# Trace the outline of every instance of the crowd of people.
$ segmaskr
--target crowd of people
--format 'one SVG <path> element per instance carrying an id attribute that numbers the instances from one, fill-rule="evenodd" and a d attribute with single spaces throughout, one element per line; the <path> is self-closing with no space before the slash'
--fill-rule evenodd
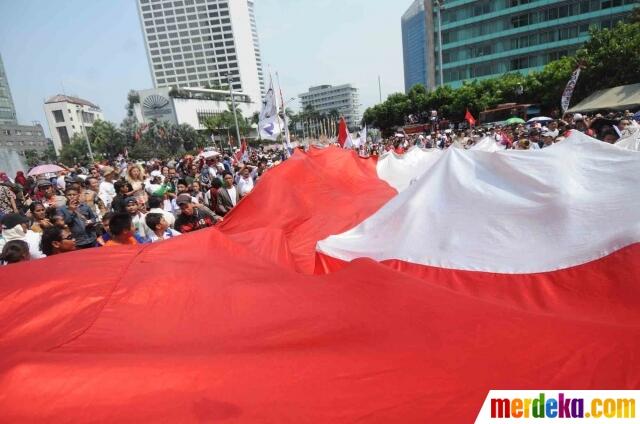
<path id="1" fill-rule="evenodd" d="M 210 227 L 221 221 L 252 190 L 265 173 L 288 157 L 284 149 L 267 152 L 262 149 L 229 156 L 213 152 L 204 152 L 197 156 L 187 155 L 178 160 L 137 162 L 128 160 L 121 156 L 110 162 L 95 163 L 88 167 L 78 165 L 50 174 L 27 177 L 21 171 L 12 179 L 0 172 L 0 222 L 2 226 L 0 241 L 0 259 L 4 265 L 59 254 L 79 249 L 152 243 Z M 562 120 L 540 119 L 526 124 L 481 126 L 468 128 L 439 128 L 423 133 L 411 135 L 401 132 L 390 138 L 368 141 L 356 148 L 363 157 L 376 156 L 392 150 L 400 155 L 413 146 L 438 149 L 457 148 L 468 149 L 488 138 L 504 149 L 542 149 L 562 141 L 572 131 L 580 131 L 607 143 L 614 143 L 634 131 L 640 132 L 640 114 L 625 113 L 588 116 L 580 114 L 566 115 Z M 335 140 L 325 140 L 325 144 L 335 144 Z"/>
<path id="2" fill-rule="evenodd" d="M 79 249 L 152 243 L 213 226 L 227 215 L 243 197 L 248 196 L 265 172 L 285 159 L 282 152 L 261 152 L 256 150 L 236 158 L 213 152 L 204 152 L 197 156 L 187 155 L 178 160 L 137 162 L 128 160 L 121 156 L 110 162 L 95 163 L 88 167 L 78 165 L 55 173 L 27 177 L 19 171 L 13 180 L 4 173 L 0 173 L 0 222 L 2 226 L 0 242 L 2 264 L 11 264 L 59 254 Z"/>
<path id="3" fill-rule="evenodd" d="M 541 149 L 552 145 L 565 139 L 571 130 L 576 130 L 607 143 L 614 144 L 629 131 L 638 127 L 639 115 L 625 111 L 620 113 L 598 114 L 591 116 L 580 114 L 567 114 L 561 119 L 537 119 L 533 122 L 510 125 L 488 125 L 469 128 L 452 128 L 448 125 L 444 128 L 438 128 L 426 133 L 410 134 L 399 132 L 394 136 L 377 143 L 360 146 L 361 155 L 379 155 L 391 150 L 401 154 L 407 149 L 413 146 L 418 146 L 422 148 L 432 148 L 445 149 L 451 147 L 469 149 L 487 137 L 497 142 L 502 148 L 520 150 Z"/>

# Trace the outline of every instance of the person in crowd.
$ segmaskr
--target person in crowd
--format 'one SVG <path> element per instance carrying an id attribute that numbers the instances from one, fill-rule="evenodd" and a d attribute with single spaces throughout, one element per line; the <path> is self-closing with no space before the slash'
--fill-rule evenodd
<path id="1" fill-rule="evenodd" d="M 126 212 L 131 216 L 133 225 L 136 233 L 142 240 L 148 240 L 148 234 L 147 228 L 145 222 L 145 214 L 140 211 L 138 202 L 136 198 L 132 197 L 128 197 L 125 201 L 126 207 Z"/>
<path id="2" fill-rule="evenodd" d="M 51 208 L 47 208 L 45 213 L 47 218 L 53 225 L 54 226 L 58 228 L 65 228 L 66 226 L 65 221 L 64 223 L 64 218 L 57 208 L 55 208 L 49 207 Z"/>
<path id="3" fill-rule="evenodd" d="M 124 245 L 137 245 L 139 244 L 135 237 L 134 238 L 135 230 L 133 224 L 131 215 L 127 213 L 116 213 L 111 218 L 108 225 L 111 238 L 105 243 L 105 247 L 108 247 Z"/>
<path id="4" fill-rule="evenodd" d="M 113 200 L 117 193 L 113 181 L 117 178 L 117 174 L 115 168 L 108 166 L 102 167 L 102 172 L 103 178 L 99 185 L 98 194 L 104 205 L 107 210 L 111 210 L 111 204 Z"/>
<path id="5" fill-rule="evenodd" d="M 41 235 L 29 230 L 29 219 L 24 215 L 17 213 L 11 213 L 3 216 L 0 222 L 2 230 L 0 241 L 0 252 L 4 245 L 13 240 L 21 240 L 27 243 L 29 247 L 29 251 L 31 259 L 38 259 L 44 257 L 44 256 L 40 250 L 40 241 Z"/>
<path id="6" fill-rule="evenodd" d="M 84 203 L 88 205 L 94 212 L 99 217 L 103 215 L 107 212 L 107 209 L 101 198 L 99 196 L 99 179 L 95 177 L 91 176 L 84 181 L 84 189 L 81 196 Z M 95 171 L 95 168 L 91 169 Z"/>
<path id="7" fill-rule="evenodd" d="M 66 205 L 66 199 L 64 196 L 58 195 L 55 188 L 50 181 L 46 180 L 41 180 L 37 182 L 37 187 L 39 194 L 35 197 L 40 200 L 46 208 L 52 207 L 59 208 Z"/>
<path id="8" fill-rule="evenodd" d="M 204 195 L 202 191 L 202 187 L 199 181 L 198 180 L 194 180 L 191 185 L 190 188 L 190 193 L 192 197 L 195 201 L 195 203 L 202 204 L 204 204 Z"/>
<path id="9" fill-rule="evenodd" d="M 108 212 L 102 216 L 101 220 L 101 224 L 98 236 L 96 241 L 97 241 L 98 246 L 104 246 L 105 244 L 111 237 L 109 233 L 109 222 L 111 218 L 114 214 L 113 212 Z"/>
<path id="10" fill-rule="evenodd" d="M 217 201 L 217 194 L 219 190 L 222 186 L 222 182 L 217 178 L 213 178 L 212 181 L 211 188 L 205 193 L 204 198 L 204 204 L 208 206 L 210 210 L 214 211 L 218 215 L 222 216 L 218 208 Z"/>
<path id="11" fill-rule="evenodd" d="M 51 256 L 76 250 L 76 244 L 72 232 L 67 228 L 50 227 L 44 230 L 41 240 L 41 251 L 47 256 Z"/>
<path id="12" fill-rule="evenodd" d="M 175 223 L 175 215 L 171 213 L 164 210 L 163 207 L 163 198 L 158 196 L 151 196 L 148 203 L 149 207 L 149 214 L 154 213 L 163 215 L 170 228 L 173 228 Z"/>
<path id="13" fill-rule="evenodd" d="M 223 187 L 217 191 L 217 210 L 220 212 L 221 216 L 225 216 L 236 206 L 240 199 L 239 193 L 235 185 L 233 175 L 227 171 L 223 174 Z"/>
<path id="14" fill-rule="evenodd" d="M 96 166 L 89 168 L 89 175 L 88 177 L 94 178 L 98 180 L 98 186 L 101 181 L 101 177 L 100 172 L 97 166 Z"/>
<path id="15" fill-rule="evenodd" d="M 613 130 L 608 130 L 610 131 L 603 132 L 601 136 L 603 142 L 610 144 L 615 144 L 619 138 L 618 134 Z"/>
<path id="16" fill-rule="evenodd" d="M 176 230 L 181 233 L 187 233 L 213 226 L 220 218 L 207 208 L 201 205 L 194 204 L 192 197 L 188 194 L 182 194 L 177 197 L 177 203 L 181 211 L 176 220 L 175 225 Z"/>
<path id="17" fill-rule="evenodd" d="M 251 175 L 250 171 L 248 167 L 243 167 L 240 171 L 239 177 L 237 183 L 237 187 L 239 194 L 240 198 L 244 197 L 252 191 L 254 187 L 254 181 Z"/>
<path id="18" fill-rule="evenodd" d="M 164 184 L 163 177 L 160 171 L 156 170 L 150 173 L 150 177 L 145 183 L 145 188 L 147 192 L 150 196 L 163 196 L 167 190 L 167 186 Z"/>
<path id="19" fill-rule="evenodd" d="M 113 199 L 112 204 L 112 210 L 117 213 L 122 213 L 126 212 L 126 207 L 125 200 L 128 196 L 128 192 L 129 193 L 133 192 L 131 186 L 128 182 L 124 181 L 118 181 L 114 183 L 114 187 L 117 194 Z"/>
<path id="20" fill-rule="evenodd" d="M 185 176 L 184 179 L 189 186 L 195 181 L 198 179 L 199 175 L 198 167 L 195 163 L 191 163 L 193 164 L 188 165 L 187 171 Z"/>
<path id="21" fill-rule="evenodd" d="M 91 248 L 96 246 L 96 225 L 98 222 L 98 218 L 91 208 L 81 201 L 79 191 L 69 186 L 65 192 L 67 200 L 67 205 L 59 209 L 60 214 L 63 216 L 65 224 L 67 225 L 73 235 L 79 249 Z"/>
<path id="22" fill-rule="evenodd" d="M 14 180 L 15 184 L 19 184 L 23 189 L 26 192 L 31 192 L 32 186 L 31 182 L 25 176 L 23 171 L 17 171 L 16 176 Z"/>
<path id="23" fill-rule="evenodd" d="M 63 170 L 58 173 L 58 175 L 56 179 L 56 186 L 58 190 L 64 191 L 66 188 L 66 184 L 65 179 L 69 172 L 67 170 Z"/>
<path id="24" fill-rule="evenodd" d="M 266 172 L 267 168 L 267 163 L 268 163 L 266 159 L 260 159 L 258 163 L 258 166 L 254 168 L 251 172 L 251 177 L 253 180 L 255 185 L 256 182 L 257 184 L 258 179 Z"/>
<path id="25" fill-rule="evenodd" d="M 16 197 L 12 190 L 6 185 L 3 182 L 0 186 L 0 219 L 4 215 L 12 213 L 17 213 L 18 209 L 16 203 Z"/>
<path id="26" fill-rule="evenodd" d="M 126 181 L 131 185 L 132 191 L 127 193 L 128 197 L 133 197 L 137 200 L 140 207 L 144 207 L 146 203 L 148 197 L 145 191 L 144 183 L 145 177 L 143 168 L 137 164 L 133 164 L 128 167 L 127 172 Z"/>
<path id="27" fill-rule="evenodd" d="M 165 240 L 181 235 L 181 233 L 171 228 L 170 228 L 169 224 L 161 213 L 148 213 L 145 218 L 146 225 L 152 231 L 149 235 L 149 240 L 153 243 L 160 241 Z"/>
<path id="28" fill-rule="evenodd" d="M 47 210 L 41 202 L 32 202 L 29 206 L 29 212 L 31 219 L 31 223 L 30 230 L 38 233 L 42 233 L 45 229 L 53 227 L 54 225 L 47 216 Z"/>
<path id="29" fill-rule="evenodd" d="M 16 263 L 30 261 L 29 245 L 25 241 L 21 240 L 13 240 L 6 243 L 2 249 L 0 255 L 0 264 L 5 265 L 15 264 Z"/>

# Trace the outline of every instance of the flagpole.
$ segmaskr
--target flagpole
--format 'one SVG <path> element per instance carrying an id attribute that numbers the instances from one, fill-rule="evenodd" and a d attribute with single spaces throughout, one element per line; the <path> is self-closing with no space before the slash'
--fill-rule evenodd
<path id="1" fill-rule="evenodd" d="M 232 103 L 233 113 L 236 129 L 237 141 L 239 148 L 241 144 L 241 142 L 240 134 L 237 115 L 236 113 L 235 100 L 231 84 L 230 73 L 227 73 L 227 81 L 229 86 L 229 90 L 231 98 Z"/>
<path id="2" fill-rule="evenodd" d="M 284 138 L 286 145 L 287 151 L 291 148 L 291 144 L 288 126 L 288 121 L 286 113 L 286 106 L 281 86 L 278 72 L 276 72 L 276 77 L 282 105 L 282 109 L 284 120 L 285 129 L 284 130 Z"/>
<path id="3" fill-rule="evenodd" d="M 279 133 L 283 138 L 284 139 L 282 128 L 280 121 L 279 110 L 278 111 L 277 99 L 276 102 L 276 119 L 279 131 Z M 285 145 L 283 140 L 282 144 L 288 158 L 288 150 Z M 270 79 L 273 80 L 272 77 L 271 71 L 269 70 Z M 278 87 L 280 92 L 280 90 L 279 83 L 278 81 Z M 278 76 L 277 72 L 276 71 L 276 76 Z"/>

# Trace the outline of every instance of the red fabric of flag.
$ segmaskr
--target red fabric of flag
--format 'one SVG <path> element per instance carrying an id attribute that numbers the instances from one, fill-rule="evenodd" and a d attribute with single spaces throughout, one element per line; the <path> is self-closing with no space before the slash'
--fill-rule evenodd
<path id="1" fill-rule="evenodd" d="M 476 122 L 475 118 L 473 116 L 468 109 L 466 109 L 465 120 L 468 122 L 471 127 L 475 126 Z"/>

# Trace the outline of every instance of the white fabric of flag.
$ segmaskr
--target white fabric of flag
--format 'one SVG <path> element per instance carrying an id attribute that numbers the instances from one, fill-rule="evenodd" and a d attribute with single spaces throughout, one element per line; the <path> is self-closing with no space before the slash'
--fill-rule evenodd
<path id="1" fill-rule="evenodd" d="M 272 80 L 270 80 L 269 87 L 264 99 L 263 106 L 259 116 L 259 127 L 260 137 L 265 140 L 271 140 L 275 141 L 282 132 L 284 124 L 279 116 L 279 110 Z"/>

